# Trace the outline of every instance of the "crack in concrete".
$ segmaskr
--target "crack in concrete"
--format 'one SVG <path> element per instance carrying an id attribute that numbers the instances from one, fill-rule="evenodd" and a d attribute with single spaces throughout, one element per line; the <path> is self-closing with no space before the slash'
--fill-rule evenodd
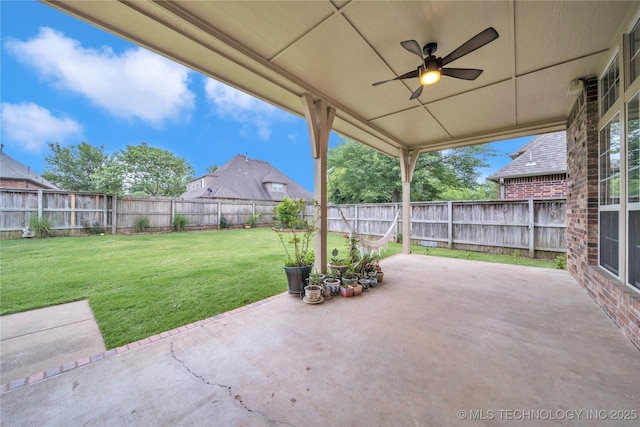
<path id="1" fill-rule="evenodd" d="M 226 389 L 230 397 L 238 402 L 247 412 L 259 414 L 261 416 L 267 421 L 270 426 L 285 425 L 296 427 L 296 426 L 285 421 L 280 421 L 271 419 L 264 413 L 262 411 L 249 408 L 242 400 L 240 394 L 233 395 L 232 391 L 232 387 L 224 384 L 210 382 L 203 376 L 198 374 L 191 369 L 180 359 L 176 355 L 174 349 L 174 343 L 170 342 L 170 350 L 172 358 L 181 364 L 187 372 L 207 385 L 220 387 L 221 388 Z"/>

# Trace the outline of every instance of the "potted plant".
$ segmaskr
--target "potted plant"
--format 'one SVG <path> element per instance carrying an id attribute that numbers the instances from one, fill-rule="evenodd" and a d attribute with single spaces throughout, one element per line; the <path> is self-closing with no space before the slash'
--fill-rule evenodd
<path id="1" fill-rule="evenodd" d="M 324 286 L 328 289 L 331 295 L 337 295 L 340 291 L 341 280 L 335 272 L 331 272 L 325 276 L 324 282 Z"/>
<path id="2" fill-rule="evenodd" d="M 323 284 L 324 276 L 317 273 L 311 273 L 306 280 L 307 284 L 304 289 L 305 289 L 304 300 L 307 302 L 321 302 L 323 298 L 323 292 L 324 288 Z"/>
<path id="3" fill-rule="evenodd" d="M 315 256 L 311 243 L 316 231 L 317 217 L 307 221 L 304 217 L 306 203 L 303 199 L 296 200 L 285 198 L 274 209 L 276 224 L 275 230 L 284 249 L 286 256 L 283 267 L 287 276 L 289 293 L 296 294 L 301 294 L 306 280 L 310 275 Z"/>
<path id="4" fill-rule="evenodd" d="M 340 279 L 348 267 L 346 263 L 345 259 L 338 258 L 339 251 L 336 247 L 332 251 L 332 256 L 328 265 L 328 269 L 336 276 Z"/>

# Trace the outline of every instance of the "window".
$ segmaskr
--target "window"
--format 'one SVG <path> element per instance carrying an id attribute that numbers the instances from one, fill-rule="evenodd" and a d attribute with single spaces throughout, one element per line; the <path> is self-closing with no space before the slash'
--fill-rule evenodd
<path id="1" fill-rule="evenodd" d="M 628 84 L 631 84 L 640 74 L 640 20 L 629 35 L 628 40 L 629 38 L 630 56 L 629 79 Z"/>
<path id="2" fill-rule="evenodd" d="M 618 55 L 616 55 L 605 74 L 600 81 L 601 95 L 601 110 L 602 114 L 606 113 L 613 105 L 617 101 L 619 93 L 619 76 Z"/>
<path id="3" fill-rule="evenodd" d="M 619 224 L 620 202 L 620 129 L 619 116 L 617 115 L 600 131 L 599 154 L 599 204 L 600 240 L 599 244 L 600 252 L 600 265 L 615 274 L 619 275 Z"/>
<path id="4" fill-rule="evenodd" d="M 620 132 L 618 115 L 612 121 L 603 128 L 600 132 L 599 167 L 599 177 L 600 205 L 618 205 L 620 202 Z"/>
<path id="5" fill-rule="evenodd" d="M 284 192 L 284 184 L 280 183 L 272 183 L 272 186 L 271 191 L 274 192 Z"/>

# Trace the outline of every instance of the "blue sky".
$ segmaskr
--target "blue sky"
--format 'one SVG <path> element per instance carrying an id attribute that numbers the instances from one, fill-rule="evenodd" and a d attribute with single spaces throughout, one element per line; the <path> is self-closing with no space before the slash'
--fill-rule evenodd
<path id="1" fill-rule="evenodd" d="M 152 146 L 164 149 L 186 159 L 200 176 L 212 164 L 222 165 L 238 154 L 247 154 L 251 158 L 267 161 L 304 187 L 313 191 L 313 168 L 307 127 L 304 120 L 206 77 L 45 5 L 32 1 L 1 1 L 0 5 L 1 57 L 0 94 L 2 106 L 1 138 L 6 153 L 40 174 L 44 169 L 46 157 L 50 152 L 47 142 L 57 142 L 63 145 L 76 145 L 83 141 L 102 147 L 109 153 L 145 142 Z M 511 161 L 507 155 L 532 138 L 528 137 L 492 144 L 503 155 L 491 160 L 491 168 L 481 171 L 483 176 L 493 173 Z M 331 133 L 330 148 L 340 143 L 339 135 Z"/>

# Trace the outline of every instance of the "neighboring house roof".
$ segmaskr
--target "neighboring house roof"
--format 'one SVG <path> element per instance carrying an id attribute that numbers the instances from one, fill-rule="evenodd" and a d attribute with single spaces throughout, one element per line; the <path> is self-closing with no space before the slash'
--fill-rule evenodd
<path id="1" fill-rule="evenodd" d="M 498 182 L 500 178 L 506 178 L 547 175 L 565 173 L 567 172 L 566 151 L 566 131 L 561 131 L 537 136 L 519 149 L 509 156 L 514 160 L 487 179 Z"/>
<path id="2" fill-rule="evenodd" d="M 256 200 L 270 200 L 279 201 L 286 197 L 296 199 L 303 199 L 309 201 L 313 199 L 312 194 L 275 168 L 266 161 L 251 159 L 243 155 L 236 155 L 234 158 L 214 172 L 206 174 L 191 181 L 189 187 L 194 187 L 193 182 L 198 186 L 182 194 L 181 198 L 204 198 L 227 199 Z M 273 183 L 282 185 L 283 191 L 272 191 Z"/>
<path id="3" fill-rule="evenodd" d="M 2 151 L 0 159 L 0 177 L 4 180 L 12 180 L 17 181 L 30 182 L 42 187 L 49 189 L 60 190 L 60 188 L 55 185 L 34 172 L 31 168 L 26 166 L 15 160 Z"/>

